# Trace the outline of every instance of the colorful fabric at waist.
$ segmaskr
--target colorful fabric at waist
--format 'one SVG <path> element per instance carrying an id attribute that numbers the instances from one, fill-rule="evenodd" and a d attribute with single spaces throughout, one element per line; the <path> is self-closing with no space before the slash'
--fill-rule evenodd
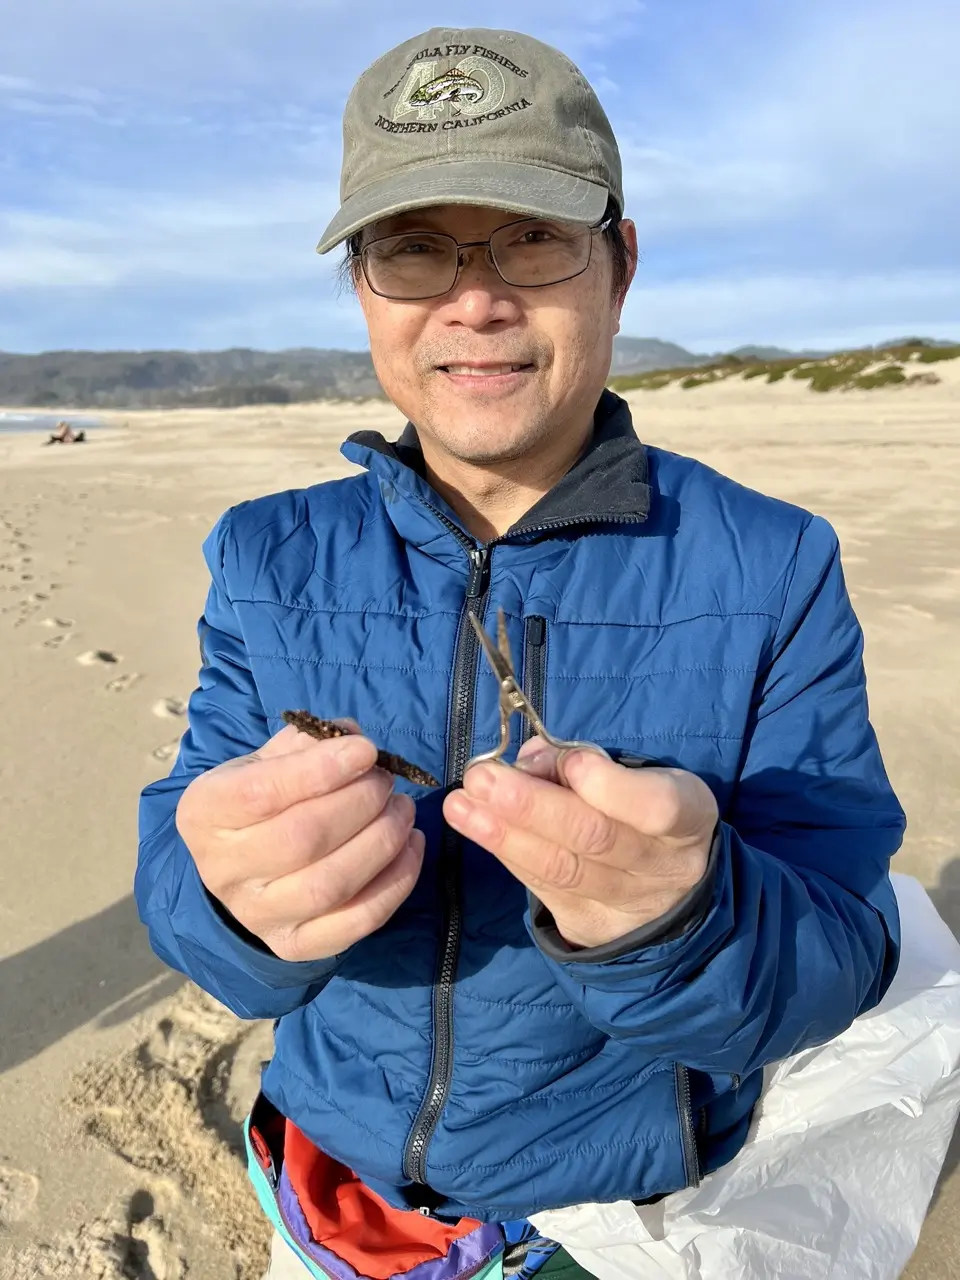
<path id="1" fill-rule="evenodd" d="M 315 1146 L 290 1120 L 285 1121 L 284 1156 L 279 1185 L 280 1204 L 295 1233 L 311 1240 L 330 1256 L 325 1266 L 336 1272 L 337 1280 L 390 1280 L 398 1276 L 410 1276 L 410 1280 L 446 1280 L 473 1275 L 490 1253 L 493 1236 L 502 1238 L 504 1275 L 514 1280 L 531 1280 L 559 1247 L 539 1234 L 528 1221 L 487 1225 L 465 1217 L 454 1223 L 444 1223 L 418 1212 L 393 1208 L 362 1182 L 354 1173 Z"/>

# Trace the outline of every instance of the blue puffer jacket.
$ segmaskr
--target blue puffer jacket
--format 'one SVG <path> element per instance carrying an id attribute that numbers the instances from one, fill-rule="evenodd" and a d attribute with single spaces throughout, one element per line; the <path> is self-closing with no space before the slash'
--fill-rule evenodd
<path id="1" fill-rule="evenodd" d="M 896 971 L 900 927 L 887 867 L 902 838 L 903 815 L 885 775 L 867 713 L 859 627 L 843 585 L 836 536 L 822 518 L 740 487 L 697 462 L 640 444 L 625 403 L 604 392 L 591 446 L 562 481 L 504 536 L 480 548 L 425 479 L 413 428 L 395 445 L 365 431 L 342 448 L 366 473 L 241 504 L 224 514 L 204 546 L 213 581 L 200 627 L 203 665 L 174 771 L 142 794 L 137 903 L 157 954 L 243 1017 L 278 1019 L 275 1056 L 262 1077 L 265 1096 L 319 1145 L 394 1205 L 501 1222 L 570 1203 L 650 1198 L 687 1185 L 732 1157 L 743 1143 L 765 1064 L 830 1039 L 879 1001 Z M 468 756 L 497 741 L 496 685 L 465 619 L 469 608 L 490 622 L 502 606 L 527 688 L 557 735 L 595 740 L 619 757 L 651 757 L 699 774 L 715 792 L 722 817 L 708 875 L 681 911 L 611 948 L 569 953 L 545 912 L 490 854 L 443 828 L 441 796 L 400 782 L 415 797 L 428 851 L 413 895 L 382 930 L 329 961 L 285 963 L 239 930 L 206 892 L 174 824 L 175 807 L 189 780 L 220 762 L 255 749 L 280 728 L 284 708 L 357 719 L 371 738 L 455 786 Z"/>

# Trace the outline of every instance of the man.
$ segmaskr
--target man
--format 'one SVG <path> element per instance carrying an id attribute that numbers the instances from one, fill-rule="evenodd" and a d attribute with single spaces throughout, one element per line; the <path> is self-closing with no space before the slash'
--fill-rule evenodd
<path id="1" fill-rule="evenodd" d="M 392 50 L 362 75 L 345 109 L 342 205 L 320 242 L 321 253 L 344 243 L 382 387 L 411 423 L 396 444 L 362 431 L 343 446 L 364 475 L 242 503 L 223 515 L 204 547 L 213 580 L 200 628 L 203 665 L 176 767 L 143 795 L 137 899 L 157 953 L 243 1017 L 276 1019 L 276 1051 L 248 1126 L 252 1176 L 279 1234 L 272 1274 L 387 1276 L 586 1275 L 527 1221 L 539 1210 L 584 1202 L 656 1200 L 725 1165 L 743 1145 L 766 1064 L 831 1039 L 879 1001 L 896 971 L 900 933 L 888 868 L 904 829 L 867 717 L 859 628 L 843 584 L 835 535 L 821 518 L 749 491 L 694 462 L 639 443 L 626 403 L 604 390 L 622 306 L 636 266 L 636 227 L 624 218 L 619 152 L 606 115 L 580 72 L 558 51 L 517 33 L 435 29 Z M 469 613 L 491 626 L 501 608 L 527 694 L 553 733 L 604 747 L 560 756 L 539 737 L 523 743 L 519 767 L 466 761 L 496 741 L 498 685 L 481 661 Z M 377 747 L 409 757 L 443 782 L 434 789 L 398 781 L 375 765 Z M 344 720 L 350 732 L 319 742 L 282 721 L 289 708 Z"/>

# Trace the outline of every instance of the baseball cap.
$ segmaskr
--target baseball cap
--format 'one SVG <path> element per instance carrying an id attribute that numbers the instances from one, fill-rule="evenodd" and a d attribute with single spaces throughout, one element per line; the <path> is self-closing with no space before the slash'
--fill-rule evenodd
<path id="1" fill-rule="evenodd" d="M 593 89 L 573 62 L 560 51 L 527 35 L 507 30 L 436 28 L 410 39 L 379 58 L 361 76 L 351 92 L 344 113 L 340 208 L 324 232 L 316 251 L 324 254 L 373 221 L 405 211 L 440 204 L 474 205 L 594 225 L 601 220 L 611 196 L 623 211 L 621 160 L 612 127 Z"/>

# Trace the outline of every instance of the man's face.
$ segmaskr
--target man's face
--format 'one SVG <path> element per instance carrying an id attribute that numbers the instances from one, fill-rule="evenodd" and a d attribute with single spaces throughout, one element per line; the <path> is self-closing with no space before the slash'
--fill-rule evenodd
<path id="1" fill-rule="evenodd" d="M 527 456 L 566 436 L 582 432 L 589 423 L 609 373 L 613 339 L 618 330 L 623 297 L 615 297 L 610 249 L 599 233 L 594 236 L 589 268 L 572 280 L 546 286 L 519 289 L 503 282 L 481 249 L 471 249 L 454 288 L 443 296 L 420 301 L 394 301 L 375 295 L 360 276 L 358 294 L 368 326 L 373 363 L 386 394 L 418 429 L 423 443 L 462 461 L 484 466 Z M 452 236 L 460 243 L 486 240 L 498 227 L 518 221 L 519 214 L 450 204 L 386 219 L 365 230 L 363 241 L 407 231 L 435 231 Z M 632 222 L 622 225 L 629 246 L 636 247 Z M 515 372 L 490 374 L 503 365 L 523 366 Z"/>

